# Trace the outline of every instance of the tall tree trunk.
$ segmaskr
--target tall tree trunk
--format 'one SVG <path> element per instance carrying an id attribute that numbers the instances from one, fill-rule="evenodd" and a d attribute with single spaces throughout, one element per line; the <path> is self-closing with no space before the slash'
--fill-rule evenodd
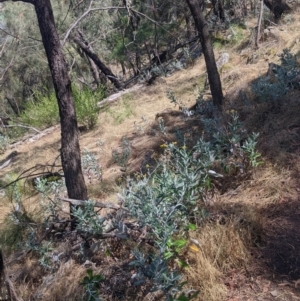
<path id="1" fill-rule="evenodd" d="M 65 180 L 69 198 L 73 199 L 86 200 L 88 199 L 87 190 L 82 171 L 77 122 L 75 108 L 71 88 L 71 82 L 68 73 L 66 62 L 62 50 L 59 37 L 56 30 L 53 13 L 50 0 L 35 0 L 34 5 L 42 38 L 43 43 L 46 53 L 51 73 L 58 103 L 59 109 L 61 128 L 61 157 Z M 74 208 L 71 204 L 71 215 Z"/>
<path id="2" fill-rule="evenodd" d="M 96 54 L 92 51 L 86 43 L 77 35 L 73 37 L 73 41 L 80 47 L 87 56 L 93 60 L 101 72 L 105 74 L 105 75 L 114 85 L 117 89 L 121 89 L 122 85 L 120 83 L 117 78 L 108 67 L 106 67 Z"/>
<path id="3" fill-rule="evenodd" d="M 214 105 L 220 109 L 221 109 L 223 101 L 223 95 L 220 77 L 218 71 L 210 38 L 208 28 L 208 26 L 201 9 L 201 0 L 186 0 L 189 7 L 192 15 L 194 19 L 196 28 L 199 34 L 201 44 L 204 55 L 208 76 L 209 83 Z"/>

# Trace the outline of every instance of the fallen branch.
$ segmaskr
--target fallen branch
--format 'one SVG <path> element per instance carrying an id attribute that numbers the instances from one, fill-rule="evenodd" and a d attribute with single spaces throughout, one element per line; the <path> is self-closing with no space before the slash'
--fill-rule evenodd
<path id="1" fill-rule="evenodd" d="M 115 210 L 122 209 L 128 211 L 128 210 L 116 204 L 110 203 L 95 202 L 94 206 L 98 208 L 102 208 L 117 209 Z M 73 205 L 78 206 L 82 206 L 84 205 L 86 201 L 79 200 L 66 198 L 58 198 L 62 201 L 68 202 L 72 204 Z"/>
<path id="2" fill-rule="evenodd" d="M 38 133 L 40 133 L 42 132 L 33 127 L 27 126 L 20 124 L 15 124 L 13 125 L 5 125 L 2 127 L 6 128 L 15 127 L 19 127 L 28 129 L 32 129 L 34 131 Z"/>
<path id="3" fill-rule="evenodd" d="M 99 102 L 98 102 L 97 106 L 100 108 L 104 107 L 105 106 L 110 103 L 114 102 L 115 101 L 120 97 L 125 94 L 135 91 L 143 87 L 144 86 L 142 83 L 141 85 L 137 85 L 125 90 L 119 92 L 111 95 L 107 98 Z"/>

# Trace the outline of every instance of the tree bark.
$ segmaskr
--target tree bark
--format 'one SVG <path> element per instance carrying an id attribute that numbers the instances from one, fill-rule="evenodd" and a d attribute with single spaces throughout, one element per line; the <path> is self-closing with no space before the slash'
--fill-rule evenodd
<path id="1" fill-rule="evenodd" d="M 17 116 L 21 115 L 20 114 L 20 111 L 17 103 L 15 99 L 10 97 L 11 96 L 6 95 L 5 97 L 8 102 L 8 103 L 15 114 Z"/>
<path id="2" fill-rule="evenodd" d="M 211 2 L 213 6 L 213 10 L 215 15 L 223 22 L 225 22 L 225 14 L 222 2 L 221 1 L 223 0 L 212 0 Z"/>
<path id="3" fill-rule="evenodd" d="M 258 19 L 257 32 L 255 42 L 255 46 L 258 50 L 259 46 L 259 42 L 261 35 L 261 28 L 262 18 L 263 14 L 264 4 L 263 0 L 260 0 L 260 11 Z"/>
<path id="4" fill-rule="evenodd" d="M 35 0 L 34 5 L 42 38 L 43 43 L 46 53 L 50 70 L 51 72 L 59 108 L 61 128 L 61 159 L 69 198 L 75 199 L 88 200 L 87 190 L 82 172 L 80 151 L 78 131 L 77 121 L 75 107 L 72 94 L 71 83 L 68 73 L 67 67 L 62 50 L 59 37 L 56 30 L 53 13 L 50 0 Z M 71 213 L 74 206 L 71 205 Z"/>
<path id="5" fill-rule="evenodd" d="M 91 71 L 93 75 L 95 82 L 98 88 L 100 85 L 104 85 L 105 86 L 107 82 L 107 77 L 100 71 L 101 72 L 99 75 L 99 70 L 97 66 L 93 60 L 87 55 L 85 53 L 85 55 L 89 62 L 91 67 Z M 88 45 L 89 48 L 93 53 L 94 51 L 92 47 L 92 46 L 87 43 L 83 36 L 83 33 L 79 30 L 77 30 L 80 36 L 80 37 L 85 44 Z M 81 47 L 80 49 L 82 50 Z"/>
<path id="6" fill-rule="evenodd" d="M 201 9 L 201 0 L 186 0 L 191 12 L 195 22 L 195 26 L 199 34 L 201 44 L 204 55 L 208 76 L 209 83 L 213 101 L 214 105 L 220 109 L 222 108 L 223 100 L 223 95 L 220 77 L 218 71 L 210 38 L 208 28 L 208 26 Z"/>
<path id="7" fill-rule="evenodd" d="M 281 17 L 284 12 L 291 11 L 291 8 L 287 5 L 286 0 L 263 0 L 265 5 L 267 6 L 274 15 L 274 18 L 276 23 L 280 21 Z"/>
<path id="8" fill-rule="evenodd" d="M 106 67 L 96 54 L 92 51 L 86 43 L 82 41 L 82 39 L 78 36 L 77 35 L 73 37 L 73 41 L 77 44 L 90 59 L 92 59 L 102 73 L 104 73 L 107 78 L 112 82 L 117 89 L 121 89 L 122 86 L 116 77 L 108 67 Z"/>

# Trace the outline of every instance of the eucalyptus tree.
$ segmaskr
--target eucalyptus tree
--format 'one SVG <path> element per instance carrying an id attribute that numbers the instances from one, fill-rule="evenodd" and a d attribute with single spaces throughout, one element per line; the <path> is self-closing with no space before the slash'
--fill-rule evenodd
<path id="1" fill-rule="evenodd" d="M 195 22 L 195 26 L 198 31 L 203 53 L 204 55 L 207 71 L 210 88 L 214 105 L 220 109 L 222 108 L 223 99 L 223 95 L 221 82 L 218 70 L 216 63 L 212 45 L 208 29 L 208 24 L 203 14 L 201 7 L 201 2 L 203 1 L 197 0 L 186 0 L 191 12 Z"/>
<path id="2" fill-rule="evenodd" d="M 32 4 L 35 10 L 39 27 L 49 66 L 58 103 L 61 127 L 61 159 L 69 198 L 83 200 L 87 200 L 88 196 L 81 166 L 81 161 L 76 113 L 71 88 L 71 81 L 68 74 L 67 65 L 63 53 L 59 37 L 56 29 L 53 12 L 50 0 L 21 0 L 24 2 Z M 0 2 L 5 2 L 8 0 L 0 0 Z M 71 214 L 73 209 L 71 205 Z M 17 0 L 13 0 L 15 3 Z"/>

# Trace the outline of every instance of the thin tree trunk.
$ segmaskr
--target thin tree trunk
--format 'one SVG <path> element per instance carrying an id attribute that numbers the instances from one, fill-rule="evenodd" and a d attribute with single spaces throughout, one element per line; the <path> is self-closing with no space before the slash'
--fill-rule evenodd
<path id="1" fill-rule="evenodd" d="M 213 101 L 214 105 L 220 109 L 222 108 L 223 99 L 223 95 L 220 77 L 218 71 L 211 42 L 208 29 L 208 26 L 201 9 L 201 1 L 197 0 L 186 0 L 189 7 L 192 15 L 194 19 L 196 28 L 199 34 L 201 44 L 205 59 L 208 76 L 209 83 Z"/>
<path id="2" fill-rule="evenodd" d="M 59 37 L 56 30 L 53 13 L 50 0 L 35 0 L 34 5 L 43 42 L 52 76 L 54 86 L 58 103 L 59 109 L 61 128 L 61 159 L 69 198 L 75 199 L 88 200 L 87 190 L 82 171 L 77 122 L 75 109 L 71 87 L 71 82 L 68 73 L 67 67 L 62 50 Z M 71 205 L 71 216 L 74 209 L 74 205 Z M 71 225 L 74 229 L 75 223 Z"/>
<path id="3" fill-rule="evenodd" d="M 73 36 L 73 41 L 82 49 L 87 56 L 93 60 L 102 73 L 104 73 L 107 78 L 112 82 L 117 89 L 121 89 L 122 85 L 121 84 L 118 80 L 117 78 L 108 67 L 106 67 L 96 54 L 92 51 L 86 43 L 84 43 L 80 37 L 76 36 L 74 38 Z"/>
<path id="4" fill-rule="evenodd" d="M 9 104 L 16 116 L 19 116 L 20 115 L 20 111 L 17 103 L 15 100 L 15 99 L 12 98 L 7 95 L 5 97 Z"/>
<path id="5" fill-rule="evenodd" d="M 255 42 L 255 46 L 258 50 L 259 47 L 259 44 L 261 28 L 262 19 L 264 6 L 264 1 L 262 0 L 260 0 L 260 11 L 258 20 L 257 31 Z"/>
<path id="6" fill-rule="evenodd" d="M 98 69 L 96 65 L 93 60 L 91 60 L 88 56 L 87 58 L 90 64 L 92 75 L 93 73 L 94 80 L 98 88 L 100 86 L 101 82 Z"/>

